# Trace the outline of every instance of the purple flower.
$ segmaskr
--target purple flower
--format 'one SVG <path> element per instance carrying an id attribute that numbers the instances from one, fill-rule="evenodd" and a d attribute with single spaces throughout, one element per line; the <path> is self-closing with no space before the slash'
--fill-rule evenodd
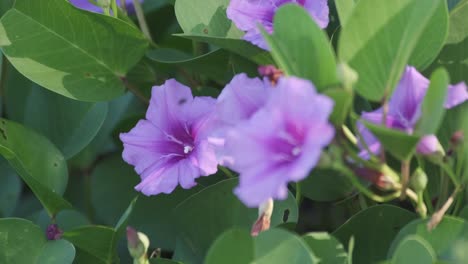
<path id="1" fill-rule="evenodd" d="M 101 13 L 103 12 L 102 8 L 97 5 L 98 4 L 93 4 L 92 1 L 88 0 L 70 0 L 71 3 L 75 6 L 81 9 L 87 10 L 93 12 Z M 126 0 L 126 8 L 129 12 L 133 12 L 134 10 L 133 4 L 133 0 Z M 116 0 L 118 5 L 121 6 L 120 1 L 121 0 Z M 143 2 L 143 0 L 140 0 L 140 2 Z"/>
<path id="2" fill-rule="evenodd" d="M 329 11 L 327 3 L 327 0 L 231 0 L 227 10 L 227 17 L 232 20 L 239 29 L 246 32 L 244 39 L 263 49 L 268 49 L 267 43 L 263 39 L 259 25 L 263 26 L 267 32 L 271 34 L 273 31 L 273 18 L 278 8 L 283 5 L 289 3 L 295 3 L 305 8 L 315 21 L 321 28 L 326 28 L 329 22 Z"/>
<path id="3" fill-rule="evenodd" d="M 232 158 L 227 155 L 224 150 L 225 139 L 227 132 L 241 122 L 245 122 L 262 107 L 264 106 L 271 90 L 271 86 L 268 81 L 263 81 L 258 78 L 249 78 L 246 74 L 242 73 L 235 76 L 229 84 L 223 89 L 222 93 L 218 96 L 214 118 L 212 119 L 213 129 L 210 136 L 210 142 L 216 146 L 218 159 L 219 163 L 225 166 L 231 163 Z"/>
<path id="4" fill-rule="evenodd" d="M 388 113 L 386 121 L 386 126 L 390 128 L 400 130 L 410 134 L 414 133 L 414 129 L 421 116 L 421 107 L 429 85 L 429 80 L 426 78 L 413 67 L 408 66 L 405 71 L 402 78 L 389 101 L 388 108 Z M 449 86 L 445 106 L 447 108 L 452 108 L 468 100 L 468 92 L 466 84 L 461 83 Z M 440 144 L 434 135 L 427 135 L 422 138 L 417 147 L 417 152 L 421 154 L 428 155 L 442 151 Z M 358 123 L 359 130 L 370 151 L 377 155 L 380 152 L 381 146 L 377 138 L 368 130 L 362 124 Z M 383 110 L 381 108 L 371 112 L 366 112 L 362 114 L 362 118 L 370 123 L 381 124 L 383 119 Z M 363 151 L 360 156 L 369 157 L 367 151 Z"/>
<path id="5" fill-rule="evenodd" d="M 318 162 L 323 148 L 330 143 L 334 135 L 334 127 L 328 123 L 328 119 L 333 107 L 333 101 L 325 96 L 317 94 L 313 85 L 308 81 L 292 77 L 279 79 L 278 85 L 270 91 L 270 95 L 264 106 L 257 111 L 246 121 L 239 123 L 228 132 L 225 148 L 227 153 L 233 158 L 231 168 L 240 173 L 240 183 L 234 192 L 248 207 L 257 207 L 270 198 L 285 199 L 288 193 L 287 184 L 291 181 L 297 182 L 305 178 Z"/>
<path id="6" fill-rule="evenodd" d="M 121 134 L 120 137 L 124 144 L 123 158 L 128 163 L 134 166 L 136 171 L 141 177 L 142 181 L 134 188 L 146 195 L 156 195 L 160 193 L 171 193 L 179 183 L 185 190 L 196 185 L 195 179 L 201 176 L 206 176 L 217 172 L 217 162 L 214 149 L 208 141 L 208 137 L 210 115 L 214 111 L 216 101 L 210 97 L 193 97 L 190 89 L 174 80 L 168 80 L 164 85 L 153 87 L 151 102 L 146 114 L 146 120 L 140 120 L 130 132 Z"/>

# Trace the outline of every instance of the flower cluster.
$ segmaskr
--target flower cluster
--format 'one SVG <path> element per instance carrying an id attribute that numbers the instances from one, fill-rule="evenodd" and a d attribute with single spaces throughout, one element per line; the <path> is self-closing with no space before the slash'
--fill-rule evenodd
<path id="1" fill-rule="evenodd" d="M 246 32 L 244 39 L 263 49 L 269 49 L 261 33 L 261 28 L 265 29 L 269 34 L 273 33 L 273 19 L 278 8 L 285 4 L 291 3 L 300 5 L 307 11 L 318 25 L 322 28 L 326 28 L 329 22 L 329 10 L 327 0 L 231 0 L 227 10 L 227 15 L 239 29 Z"/>
<path id="2" fill-rule="evenodd" d="M 405 71 L 388 104 L 388 111 L 386 119 L 386 126 L 390 128 L 400 130 L 412 135 L 416 125 L 420 118 L 421 114 L 421 109 L 430 81 L 426 78 L 413 67 L 408 66 Z M 445 103 L 445 108 L 450 109 L 468 100 L 468 91 L 465 82 L 448 86 L 448 92 Z M 432 155 L 442 150 L 439 142 L 435 135 L 427 135 L 422 138 L 417 147 L 417 153 L 424 155 Z M 378 140 L 363 124 L 359 123 L 358 127 L 361 134 L 370 151 L 374 154 L 378 154 L 381 150 L 381 145 Z M 383 120 L 383 109 L 380 108 L 372 112 L 363 112 L 362 119 L 375 124 L 381 124 Z M 369 153 L 365 149 L 360 155 L 364 157 L 369 157 Z"/>
<path id="3" fill-rule="evenodd" d="M 219 163 L 239 173 L 240 184 L 234 192 L 247 206 L 256 207 L 271 198 L 285 199 L 288 193 L 287 184 L 291 181 L 297 182 L 305 178 L 317 163 L 323 148 L 329 144 L 334 135 L 334 127 L 327 121 L 333 108 L 333 101 L 326 96 L 318 94 L 311 82 L 293 77 L 281 77 L 274 88 L 269 79 L 249 78 L 243 73 L 233 78 L 216 100 L 208 97 L 193 97 L 189 88 L 172 80 L 167 81 L 164 85 L 153 87 L 151 102 L 145 120 L 141 120 L 129 133 L 120 134 L 124 145 L 123 159 L 134 166 L 137 173 L 141 175 L 142 181 L 135 188 L 147 195 L 172 192 L 179 184 L 184 188 L 194 187 L 196 178 L 215 173 Z"/>

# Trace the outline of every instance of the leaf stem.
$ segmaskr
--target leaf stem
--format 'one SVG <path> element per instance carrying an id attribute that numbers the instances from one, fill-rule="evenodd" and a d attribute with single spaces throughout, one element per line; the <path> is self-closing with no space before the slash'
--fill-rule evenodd
<path id="1" fill-rule="evenodd" d="M 406 190 L 408 189 L 410 174 L 410 159 L 409 159 L 401 162 L 401 173 L 402 185 L 402 189 L 400 199 L 403 200 L 406 198 Z"/>
<path id="2" fill-rule="evenodd" d="M 144 12 L 140 2 L 138 1 L 140 0 L 133 0 L 133 3 L 140 28 L 143 33 L 146 37 L 146 38 L 152 42 L 152 38 L 148 25 L 146 21 Z"/>
<path id="3" fill-rule="evenodd" d="M 452 194 L 438 211 L 433 214 L 430 220 L 427 224 L 427 228 L 430 232 L 432 230 L 442 221 L 443 217 L 451 206 L 453 204 L 455 197 L 462 188 L 456 188 Z"/>
<path id="4" fill-rule="evenodd" d="M 118 16 L 118 8 L 117 3 L 116 1 L 118 0 L 111 0 L 111 6 L 113 13 L 113 15 L 116 19 Z"/>
<path id="5" fill-rule="evenodd" d="M 219 169 L 225 174 L 227 178 L 234 178 L 234 176 L 231 172 L 230 170 L 223 166 L 218 166 Z"/>

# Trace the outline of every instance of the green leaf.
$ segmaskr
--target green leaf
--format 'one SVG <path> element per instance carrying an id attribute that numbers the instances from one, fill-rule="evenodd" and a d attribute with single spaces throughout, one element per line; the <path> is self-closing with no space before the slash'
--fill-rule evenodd
<path id="1" fill-rule="evenodd" d="M 102 125 L 107 114 L 107 103 L 90 103 L 73 100 L 51 92 L 31 83 L 31 87 L 20 87 L 28 90 L 27 95 L 14 99 L 18 104 L 14 108 L 23 108 L 24 117 L 18 121 L 40 133 L 52 141 L 61 151 L 67 160 L 71 158 L 88 145 L 97 133 Z M 18 87 L 10 87 L 14 89 Z"/>
<path id="2" fill-rule="evenodd" d="M 359 0 L 335 0 L 335 3 L 337 10 L 341 26 L 345 27 L 350 16 L 356 4 Z"/>
<path id="3" fill-rule="evenodd" d="M 320 263 L 346 264 L 348 259 L 348 255 L 343 246 L 336 238 L 327 233 L 323 232 L 317 232 L 315 233 L 308 233 L 302 237 L 305 242 L 309 247 L 312 252 L 320 259 Z"/>
<path id="4" fill-rule="evenodd" d="M 209 247 L 218 236 L 228 229 L 236 227 L 242 227 L 250 230 L 258 215 L 258 209 L 250 209 L 243 205 L 233 193 L 233 189 L 237 184 L 237 179 L 232 179 L 219 182 L 206 188 L 190 197 L 180 204 L 174 210 L 174 214 L 177 225 L 178 234 L 177 245 L 174 259 L 181 261 L 181 262 L 188 261 L 187 257 L 191 255 L 190 260 L 198 263 L 202 262 Z M 292 222 L 296 222 L 298 218 L 298 209 L 294 198 L 290 192 L 287 200 L 283 201 L 275 202 L 274 209 L 271 221 L 271 226 L 276 226 L 282 223 Z M 210 208 L 210 212 L 202 213 L 200 208 Z"/>
<path id="5" fill-rule="evenodd" d="M 449 33 L 446 44 L 436 61 L 431 68 L 434 69 L 441 66 L 445 67 L 449 71 L 452 83 L 457 83 L 463 81 L 468 82 L 468 31 L 465 26 L 466 22 L 465 21 L 468 14 L 468 0 L 463 0 L 450 12 L 450 22 Z"/>
<path id="6" fill-rule="evenodd" d="M 216 264 L 220 263 L 227 264 L 250 263 L 255 259 L 255 249 L 254 240 L 247 230 L 243 229 L 235 228 L 227 231 L 220 235 L 211 246 L 207 253 L 206 258 L 204 262 L 206 264 Z"/>
<path id="7" fill-rule="evenodd" d="M 204 0 L 202 5 L 200 2 L 189 0 L 177 0 L 175 6 L 175 10 L 178 22 L 183 30 L 186 34 L 194 34 L 214 36 L 229 38 L 239 39 L 244 35 L 227 17 L 226 10 L 230 0 Z"/>
<path id="8" fill-rule="evenodd" d="M 187 38 L 195 41 L 206 42 L 219 47 L 227 50 L 242 56 L 255 62 L 259 64 L 273 64 L 273 60 L 269 53 L 241 39 L 227 38 L 215 36 L 200 35 L 194 34 L 189 34 L 186 33 L 182 34 L 174 34 L 177 36 Z"/>
<path id="9" fill-rule="evenodd" d="M 390 152 L 394 156 L 400 160 L 406 160 L 412 155 L 413 155 L 420 138 L 419 136 L 411 135 L 398 130 L 392 129 L 385 127 L 376 125 L 367 121 L 361 120 L 366 127 L 377 137 L 385 149 L 385 150 Z"/>
<path id="10" fill-rule="evenodd" d="M 92 193 L 91 194 L 93 207 L 97 218 L 107 225 L 115 225 L 130 202 L 138 193 L 134 189 L 140 180 L 139 176 L 135 173 L 132 167 L 124 163 L 120 155 L 114 155 L 98 163 L 91 176 Z M 202 186 L 197 186 L 189 190 L 177 189 L 170 195 L 163 194 L 149 197 L 141 195 L 135 204 L 130 218 L 128 224 L 142 231 L 150 237 L 152 242 L 159 247 L 166 249 L 175 249 L 176 235 L 175 220 L 171 212 L 176 206 L 190 196 L 201 190 Z"/>
<path id="11" fill-rule="evenodd" d="M 13 6 L 14 0 L 5 0 L 0 2 L 0 17 L 4 15 L 5 11 L 6 12 Z"/>
<path id="12" fill-rule="evenodd" d="M 17 218 L 5 218 L 0 220 L 0 263 L 17 264 L 29 263 L 34 264 L 70 264 L 73 262 L 75 255 L 75 250 L 72 244 L 63 240 L 51 241 L 47 241 L 44 233 L 40 228 L 29 221 Z"/>
<path id="13" fill-rule="evenodd" d="M 310 250 L 303 240 L 287 231 L 280 229 L 272 229 L 261 233 L 258 237 L 252 238 L 246 230 L 238 229 L 231 229 L 222 234 L 213 244 L 208 253 L 204 263 L 209 264 L 216 264 L 220 263 L 227 264 L 247 263 L 270 264 L 274 264 L 289 263 L 294 264 L 311 263 L 309 264 L 318 263 L 318 260 Z"/>
<path id="14" fill-rule="evenodd" d="M 385 94 L 389 95 L 395 87 L 406 65 L 411 60 L 421 63 L 434 58 L 443 44 L 446 30 L 441 30 L 443 34 L 437 33 L 436 38 L 423 44 L 417 44 L 422 40 L 426 40 L 427 28 L 435 23 L 445 25 L 448 17 L 443 15 L 447 9 L 445 0 L 432 0 L 426 1 L 404 0 L 387 1 L 359 0 L 342 30 L 338 45 L 339 57 L 359 73 L 359 78 L 356 88 L 358 93 L 369 100 L 380 101 Z M 415 49 L 425 44 L 424 48 Z M 432 27 L 430 33 L 434 34 Z"/>
<path id="15" fill-rule="evenodd" d="M 468 223 L 461 219 L 449 216 L 445 216 L 435 229 L 429 231 L 427 227 L 427 220 L 419 219 L 412 222 L 407 225 L 402 229 L 400 231 L 392 243 L 388 253 L 389 256 L 393 255 L 401 241 L 410 235 L 417 235 L 426 240 L 432 247 L 437 255 L 438 259 L 442 260 L 453 261 L 455 245 L 460 241 L 468 241 Z"/>
<path id="16" fill-rule="evenodd" d="M 351 183 L 348 178 L 337 171 L 330 169 L 323 169 L 317 168 L 312 171 L 310 176 L 300 182 L 302 194 L 306 197 L 312 200 L 325 202 L 326 201 L 335 201 L 344 198 L 351 193 L 354 187 Z"/>
<path id="17" fill-rule="evenodd" d="M 305 9 L 297 5 L 291 4 L 279 7 L 274 19 L 274 34 L 270 35 L 264 32 L 264 36 L 270 46 L 273 57 L 281 69 L 288 75 L 292 75 L 311 80 L 320 92 L 328 87 L 339 83 L 334 52 L 325 33 L 319 27 Z"/>
<path id="18" fill-rule="evenodd" d="M 8 164 L 6 160 L 0 157 L 0 173 L 1 171 L 0 180 L 0 217 L 10 217 L 15 209 L 19 201 L 22 189 L 22 182 L 18 176 Z"/>
<path id="19" fill-rule="evenodd" d="M 55 215 L 58 211 L 71 208 L 71 205 L 60 196 L 65 190 L 68 180 L 68 175 L 67 166 L 64 158 L 60 151 L 44 137 L 26 128 L 19 124 L 4 119 L 0 119 L 0 154 L 4 156 L 25 182 L 31 189 L 47 210 L 50 215 Z"/>
<path id="20" fill-rule="evenodd" d="M 209 0 L 203 1 L 203 5 L 202 3 L 190 0 L 177 0 L 175 6 L 175 10 L 178 21 L 184 33 L 177 36 L 179 36 L 198 41 L 206 42 L 236 53 L 260 64 L 267 64 L 271 63 L 271 58 L 267 52 L 241 39 L 244 34 L 227 18 L 226 11 L 229 0 Z"/>
<path id="21" fill-rule="evenodd" d="M 69 264 L 73 263 L 75 256 L 75 249 L 73 245 L 69 242 L 65 240 L 57 240 L 55 241 L 51 241 L 47 242 L 42 250 L 41 254 L 36 261 L 36 263 L 41 264 L 65 264 L 69 263 Z"/>
<path id="22" fill-rule="evenodd" d="M 394 238 L 400 229 L 412 220 L 417 217 L 415 214 L 395 206 L 385 205 L 377 205 L 360 212 L 352 217 L 332 234 L 341 241 L 346 248 L 352 236 L 356 241 L 353 254 L 353 263 L 374 263 L 378 261 L 386 259 L 388 249 Z"/>
<path id="23" fill-rule="evenodd" d="M 434 72 L 431 77 L 431 81 L 422 105 L 421 116 L 417 124 L 415 129 L 415 133 L 423 136 L 433 134 L 437 131 L 445 113 L 445 109 L 444 105 L 446 100 L 448 86 L 449 84 L 449 77 L 447 71 L 442 68 Z"/>
<path id="24" fill-rule="evenodd" d="M 341 127 L 341 125 L 345 122 L 349 112 L 353 104 L 354 96 L 352 92 L 341 88 L 331 88 L 324 91 L 324 94 L 330 97 L 335 102 L 334 106 L 333 111 L 330 117 L 330 121 L 337 127 Z"/>
<path id="25" fill-rule="evenodd" d="M 108 100 L 122 94 L 125 88 L 121 79 L 132 66 L 136 64 L 143 55 L 148 44 L 141 32 L 132 25 L 114 18 L 77 9 L 65 0 L 17 0 L 14 7 L 4 15 L 0 21 L 0 46 L 11 63 L 23 74 L 40 85 L 55 92 L 71 98 L 86 101 L 95 101 Z"/>
<path id="26" fill-rule="evenodd" d="M 412 235 L 405 238 L 398 246 L 393 256 L 391 264 L 403 264 L 426 263 L 434 263 L 436 260 L 436 255 L 433 249 L 429 243 L 418 235 Z"/>
<path id="27" fill-rule="evenodd" d="M 156 49 L 148 52 L 147 56 L 154 61 L 158 63 L 163 64 L 180 67 L 203 75 L 213 79 L 222 79 L 229 69 L 229 53 L 223 50 L 215 50 L 197 57 L 193 57 L 185 53 L 172 49 Z"/>
<path id="28" fill-rule="evenodd" d="M 76 263 L 94 263 L 98 264 L 100 263 L 104 264 L 113 263 L 116 258 L 116 250 L 114 240 L 115 234 L 116 236 L 115 230 L 109 227 L 99 226 L 83 226 L 63 233 L 63 238 L 71 242 L 77 249 Z"/>

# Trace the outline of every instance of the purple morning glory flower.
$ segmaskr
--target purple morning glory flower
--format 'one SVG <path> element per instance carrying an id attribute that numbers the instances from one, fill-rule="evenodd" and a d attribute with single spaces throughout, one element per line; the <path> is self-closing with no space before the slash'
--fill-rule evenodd
<path id="1" fill-rule="evenodd" d="M 411 135 L 421 115 L 421 109 L 423 101 L 430 83 L 428 79 L 426 78 L 413 67 L 408 66 L 405 71 L 398 85 L 389 101 L 388 108 L 389 109 L 386 122 L 387 127 L 403 131 Z M 449 109 L 458 105 L 468 100 L 468 91 L 465 83 L 460 83 L 456 85 L 450 85 L 445 103 L 445 108 Z M 417 147 L 417 152 L 424 155 L 432 154 L 443 151 L 437 139 L 434 135 L 427 135 L 422 138 Z M 359 130 L 370 151 L 377 155 L 380 152 L 381 146 L 377 138 L 363 125 L 358 123 Z M 362 114 L 362 118 L 370 123 L 381 124 L 383 119 L 383 112 L 381 108 L 371 112 L 366 112 Z M 369 157 L 366 150 L 360 154 L 364 157 Z"/>
<path id="2" fill-rule="evenodd" d="M 234 128 L 238 124 L 247 120 L 261 108 L 265 105 L 270 92 L 272 88 L 268 80 L 262 80 L 258 78 L 249 78 L 246 74 L 242 73 L 235 76 L 227 86 L 226 86 L 218 97 L 214 116 L 212 120 L 213 128 L 210 138 L 210 142 L 216 146 L 218 159 L 221 165 L 226 166 L 231 163 L 232 158 L 225 153 L 224 148 L 226 134 L 229 130 Z"/>
<path id="3" fill-rule="evenodd" d="M 259 25 L 263 26 L 267 32 L 271 34 L 273 31 L 273 18 L 278 8 L 283 5 L 289 3 L 295 3 L 305 8 L 315 21 L 321 28 L 326 28 L 329 22 L 329 10 L 327 0 L 231 0 L 227 10 L 227 15 L 239 29 L 246 32 L 244 39 L 263 49 L 268 49 L 267 44 L 263 38 Z"/>
<path id="4" fill-rule="evenodd" d="M 71 3 L 75 6 L 81 9 L 87 10 L 93 12 L 101 13 L 103 12 L 102 8 L 93 3 L 89 0 L 70 0 Z M 133 0 L 126 0 L 126 7 L 129 12 L 133 12 L 134 10 L 133 4 Z M 117 5 L 121 6 L 120 5 L 120 0 L 117 0 Z M 143 2 L 143 0 L 140 0 L 140 2 Z"/>
<path id="5" fill-rule="evenodd" d="M 146 195 L 156 195 L 160 193 L 171 193 L 179 183 L 185 190 L 196 185 L 195 179 L 201 176 L 211 175 L 217 171 L 217 161 L 214 149 L 208 141 L 210 115 L 214 111 L 216 100 L 210 97 L 193 97 L 190 89 L 174 80 L 168 80 L 164 85 L 153 87 L 150 105 L 147 111 L 145 120 L 140 120 L 130 132 L 121 134 L 120 138 L 124 144 L 123 159 L 128 163 L 134 166 L 136 171 L 141 177 L 142 181 L 134 188 Z"/>
<path id="6" fill-rule="evenodd" d="M 317 93 L 314 86 L 308 81 L 293 77 L 279 79 L 277 86 L 270 90 L 270 95 L 264 106 L 257 111 L 247 120 L 238 124 L 228 132 L 226 139 L 225 150 L 233 159 L 230 168 L 240 173 L 240 185 L 235 189 L 235 193 L 248 207 L 257 207 L 270 198 L 279 199 L 287 199 L 288 191 L 287 184 L 291 181 L 296 182 L 305 178 L 318 162 L 323 148 L 330 143 L 334 135 L 334 127 L 327 122 L 333 108 L 333 101 L 327 97 Z"/>

